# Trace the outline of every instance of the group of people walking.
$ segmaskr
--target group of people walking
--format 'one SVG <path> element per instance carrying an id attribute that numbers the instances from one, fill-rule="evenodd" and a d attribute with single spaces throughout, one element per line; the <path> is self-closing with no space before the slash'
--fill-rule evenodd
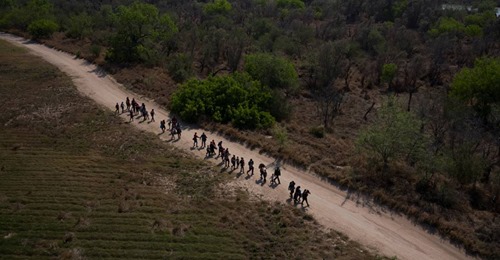
<path id="1" fill-rule="evenodd" d="M 216 146 L 215 140 L 212 140 L 207 146 L 207 135 L 203 132 L 199 137 L 196 131 L 193 137 L 193 148 L 207 149 L 206 150 L 205 158 L 214 157 L 218 149 L 218 154 L 216 158 L 220 158 L 224 167 L 233 170 L 239 170 L 240 174 L 246 173 L 248 177 L 254 176 L 254 162 L 252 158 L 246 163 L 245 159 L 230 153 L 228 148 L 223 148 L 223 142 L 219 141 Z M 130 122 L 134 121 L 134 117 L 138 114 L 143 118 L 143 122 L 150 119 L 149 123 L 155 122 L 155 112 L 152 108 L 150 112 L 148 112 L 144 103 L 140 104 L 133 98 L 130 100 L 127 96 L 125 101 L 120 103 L 116 103 L 115 108 L 115 113 L 120 115 L 120 107 L 121 109 L 121 113 L 129 112 Z M 160 121 L 160 129 L 164 134 L 168 129 L 170 132 L 171 140 L 175 138 L 175 134 L 179 140 L 181 137 L 182 130 L 179 122 L 174 115 L 171 119 Z M 305 202 L 309 208 L 308 198 L 310 191 L 306 189 L 302 192 L 299 186 L 295 187 L 295 181 L 290 181 L 288 189 L 290 192 L 290 199 L 293 199 L 294 203 L 303 205 Z M 281 170 L 279 165 L 276 165 L 270 179 L 270 185 L 275 187 L 281 184 L 280 178 L 281 174 Z M 260 172 L 260 183 L 265 184 L 267 181 L 267 166 L 261 162 L 258 167 Z M 245 172 L 245 166 L 248 165 L 248 170 Z M 201 144 L 197 141 L 201 140 Z"/>
<path id="2" fill-rule="evenodd" d="M 309 190 L 308 189 L 304 189 L 304 191 L 301 191 L 301 187 L 299 186 L 295 187 L 296 183 L 292 180 L 289 184 L 288 191 L 289 189 L 290 199 L 293 199 L 294 203 L 296 204 L 300 203 L 303 207 L 305 201 L 306 205 L 307 203 L 307 207 L 309 207 L 308 198 L 309 195 L 311 194 Z"/>
<path id="3" fill-rule="evenodd" d="M 143 117 L 143 122 L 150 119 L 149 123 L 150 122 L 155 122 L 155 112 L 153 108 L 150 112 L 147 111 L 146 106 L 143 102 L 141 105 L 133 98 L 131 101 L 128 96 L 125 101 L 120 104 L 116 102 L 115 108 L 115 112 L 116 114 L 120 114 L 120 107 L 121 109 L 121 113 L 125 113 L 127 111 L 129 114 L 130 122 L 134 121 L 134 117 L 138 114 Z M 126 111 L 125 109 L 126 106 Z"/>

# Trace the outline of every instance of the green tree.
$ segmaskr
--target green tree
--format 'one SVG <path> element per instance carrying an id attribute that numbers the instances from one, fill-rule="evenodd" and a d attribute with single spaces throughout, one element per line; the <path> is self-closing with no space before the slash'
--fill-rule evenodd
<path id="1" fill-rule="evenodd" d="M 25 5 L 21 5 L 15 1 L 7 1 L 4 3 L 6 12 L 0 24 L 5 27 L 15 27 L 23 30 L 27 29 L 29 25 L 36 21 L 44 19 L 45 20 L 54 20 L 53 13 L 54 9 L 52 3 L 48 0 L 30 0 Z"/>
<path id="2" fill-rule="evenodd" d="M 277 6 L 281 8 L 296 8 L 301 9 L 305 8 L 305 5 L 303 1 L 301 0 L 277 0 Z"/>
<path id="3" fill-rule="evenodd" d="M 136 2 L 129 6 L 119 6 L 117 11 L 114 15 L 114 20 L 116 28 L 116 34 L 112 37 L 111 44 L 111 49 L 108 56 L 111 60 L 121 62 L 132 62 L 145 61 L 150 62 L 162 55 L 165 51 L 164 47 L 166 42 L 171 39 L 178 29 L 172 20 L 168 15 L 164 15 L 160 16 L 158 9 L 153 5 Z"/>
<path id="4" fill-rule="evenodd" d="M 249 73 L 251 77 L 261 82 L 261 83 L 274 89 L 278 88 L 283 89 L 287 92 L 294 92 L 298 86 L 298 75 L 293 64 L 289 61 L 287 59 L 270 54 L 264 53 L 254 54 L 245 56 L 245 61 L 244 70 Z"/>
<path id="5" fill-rule="evenodd" d="M 213 2 L 205 4 L 203 8 L 204 12 L 210 15 L 218 14 L 222 15 L 226 14 L 232 9 L 232 5 L 226 0 L 214 0 Z"/>
<path id="6" fill-rule="evenodd" d="M 376 121 L 366 129 L 360 133 L 357 142 L 357 147 L 366 152 L 371 156 L 381 160 L 386 169 L 390 160 L 397 159 L 411 159 L 418 158 L 424 150 L 425 146 L 425 139 L 420 130 L 421 126 L 421 122 L 411 113 L 406 111 L 399 106 L 394 98 L 390 98 L 388 102 L 381 107 L 378 112 Z"/>
<path id="7" fill-rule="evenodd" d="M 451 95 L 460 99 L 472 105 L 481 118 L 486 122 L 491 112 L 491 106 L 496 103 L 500 102 L 500 58 L 481 58 L 476 60 L 473 68 L 464 68 L 456 74 L 451 85 Z"/>
<path id="8" fill-rule="evenodd" d="M 70 17 L 67 27 L 66 35 L 71 38 L 75 38 L 79 39 L 83 38 L 92 34 L 93 28 L 92 30 L 93 24 L 92 17 L 85 13 L 81 13 L 81 14 L 73 16 Z"/>
<path id="9" fill-rule="evenodd" d="M 381 74 L 380 78 L 382 82 L 387 83 L 389 87 L 389 90 L 392 90 L 394 78 L 395 78 L 398 68 L 396 64 L 392 63 L 388 63 L 383 65 Z"/>
<path id="10" fill-rule="evenodd" d="M 31 23 L 28 27 L 28 31 L 33 38 L 34 39 L 38 39 L 47 38 L 51 37 L 53 33 L 57 31 L 59 27 L 57 23 L 51 20 L 45 19 L 41 19 Z"/>

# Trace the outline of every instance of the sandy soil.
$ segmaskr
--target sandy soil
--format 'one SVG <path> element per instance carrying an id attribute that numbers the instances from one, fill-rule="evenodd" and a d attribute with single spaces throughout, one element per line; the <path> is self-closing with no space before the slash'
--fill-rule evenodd
<path id="1" fill-rule="evenodd" d="M 276 187 L 270 187 L 268 183 L 263 184 L 258 181 L 258 168 L 253 176 L 249 177 L 245 174 L 239 175 L 237 171 L 230 173 L 236 178 L 234 183 L 265 199 L 289 203 L 287 187 L 289 182 L 293 180 L 303 189 L 308 189 L 312 192 L 309 198 L 310 206 L 303 209 L 311 214 L 325 227 L 340 231 L 347 235 L 353 240 L 357 241 L 376 253 L 388 256 L 396 256 L 400 259 L 465 259 L 469 258 L 464 252 L 437 236 L 429 233 L 405 218 L 385 211 L 378 207 L 359 199 L 354 201 L 348 193 L 340 190 L 311 173 L 302 171 L 293 167 L 284 165 L 282 171 L 281 184 Z M 18 38 L 14 36 L 0 33 L 0 38 L 29 49 L 34 54 L 53 64 L 72 78 L 79 91 L 104 107 L 113 111 L 116 102 L 124 101 L 127 96 L 145 103 L 149 112 L 153 107 L 156 112 L 156 123 L 141 122 L 137 119 L 131 124 L 143 130 L 159 134 L 159 121 L 168 117 L 170 112 L 160 108 L 157 104 L 126 89 L 103 71 L 85 60 L 77 59 L 72 55 Z M 184 126 L 181 141 L 170 141 L 170 136 L 166 134 L 159 135 L 160 138 L 176 146 L 191 152 L 195 156 L 205 160 L 205 151 L 192 148 L 192 137 L 196 131 L 199 135 L 205 131 L 210 140 L 223 141 L 223 146 L 229 148 L 231 154 L 244 157 L 246 162 L 251 158 L 255 161 L 255 167 L 262 163 L 268 165 L 268 172 L 272 172 L 272 165 L 277 162 L 271 158 L 236 143 L 232 143 L 222 137 L 194 126 Z M 207 159 L 217 165 L 221 160 Z M 128 116 L 123 113 L 122 118 L 128 122 Z"/>

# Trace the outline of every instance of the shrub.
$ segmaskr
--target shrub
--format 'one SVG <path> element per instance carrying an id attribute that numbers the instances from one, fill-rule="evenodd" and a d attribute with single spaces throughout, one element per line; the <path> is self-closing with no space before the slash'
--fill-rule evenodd
<path id="1" fill-rule="evenodd" d="M 95 59 L 99 57 L 101 52 L 101 46 L 97 45 L 91 45 L 90 50 L 90 51 L 92 54 L 94 58 Z"/>
<path id="2" fill-rule="evenodd" d="M 193 75 L 191 66 L 192 62 L 192 61 L 190 57 L 185 54 L 181 53 L 179 53 L 172 56 L 167 64 L 167 68 L 171 77 L 177 82 L 183 82 Z"/>
<path id="3" fill-rule="evenodd" d="M 229 12 L 232 8 L 231 4 L 226 0 L 215 0 L 211 3 L 207 3 L 203 8 L 204 12 L 208 14 L 225 14 Z"/>
<path id="4" fill-rule="evenodd" d="M 271 90 L 257 81 L 251 79 L 248 74 L 243 74 L 238 73 L 227 76 L 210 77 L 205 80 L 191 79 L 184 84 L 173 94 L 171 105 L 172 111 L 176 112 L 185 120 L 192 122 L 197 122 L 200 118 L 207 117 L 214 121 L 224 123 L 233 123 L 236 127 L 249 129 L 260 128 L 266 128 L 272 126 L 275 120 L 266 109 L 267 105 L 272 97 Z"/>
<path id="5" fill-rule="evenodd" d="M 59 27 L 57 23 L 51 20 L 45 19 L 41 19 L 33 22 L 28 26 L 28 31 L 34 39 L 48 38 L 52 36 L 53 33 L 57 31 Z"/>
<path id="6" fill-rule="evenodd" d="M 283 8 L 296 8 L 301 9 L 305 8 L 305 5 L 303 1 L 301 0 L 278 0 L 277 3 L 278 7 Z"/>
<path id="7" fill-rule="evenodd" d="M 309 132 L 311 134 L 315 137 L 318 138 L 324 138 L 325 134 L 325 130 L 323 126 L 318 126 L 316 127 L 312 127 Z"/>

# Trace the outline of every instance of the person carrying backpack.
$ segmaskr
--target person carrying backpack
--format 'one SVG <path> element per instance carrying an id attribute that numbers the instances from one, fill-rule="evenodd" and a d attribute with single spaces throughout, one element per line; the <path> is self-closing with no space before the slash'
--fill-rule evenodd
<path id="1" fill-rule="evenodd" d="M 199 138 L 196 132 L 195 133 L 193 139 L 193 147 L 198 147 L 198 138 Z"/>
<path id="2" fill-rule="evenodd" d="M 307 205 L 307 207 L 309 207 L 308 198 L 309 193 L 310 195 L 310 191 L 306 189 L 305 189 L 302 194 L 302 200 L 301 205 L 302 203 L 302 206 L 305 201 Z"/>

